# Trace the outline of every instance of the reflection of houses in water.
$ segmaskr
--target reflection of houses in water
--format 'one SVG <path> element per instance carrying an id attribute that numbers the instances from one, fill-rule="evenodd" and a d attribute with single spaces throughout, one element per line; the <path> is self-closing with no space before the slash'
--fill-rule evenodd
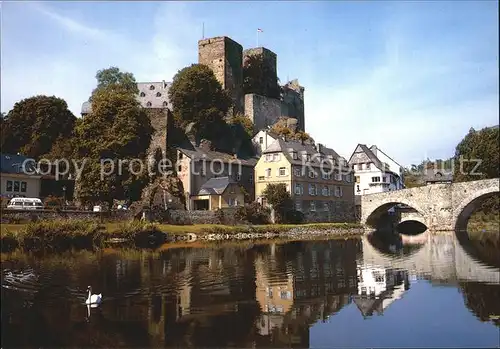
<path id="1" fill-rule="evenodd" d="M 258 343 L 264 346 L 286 346 L 309 347 L 309 327 L 318 320 L 325 321 L 333 314 L 349 303 L 349 295 L 357 293 L 356 262 L 356 255 L 359 251 L 359 247 L 356 241 L 334 241 L 293 246 L 285 245 L 280 248 L 280 252 L 288 256 L 285 271 L 272 277 L 273 259 L 269 260 L 259 257 L 255 261 L 256 275 L 256 296 L 262 313 L 256 323 L 257 331 L 262 337 Z"/>
<path id="2" fill-rule="evenodd" d="M 391 269 L 375 266 L 366 265 L 358 268 L 357 272 L 358 278 L 358 294 L 352 298 L 364 317 L 371 316 L 375 313 L 381 315 L 386 308 L 395 301 L 401 298 L 404 293 L 409 289 L 409 276 L 407 270 L 399 270 Z"/>
<path id="3" fill-rule="evenodd" d="M 349 303 L 349 295 L 357 292 L 356 257 L 360 246 L 354 240 L 313 243 L 300 243 L 271 246 L 257 246 L 250 250 L 238 249 L 176 249 L 152 255 L 144 254 L 123 263 L 112 257 L 106 289 L 122 294 L 127 289 L 128 296 L 114 300 L 117 306 L 104 309 L 106 320 L 133 323 L 139 329 L 148 333 L 150 342 L 155 347 L 237 346 L 242 347 L 309 347 L 309 326 L 320 320 L 324 321 Z"/>

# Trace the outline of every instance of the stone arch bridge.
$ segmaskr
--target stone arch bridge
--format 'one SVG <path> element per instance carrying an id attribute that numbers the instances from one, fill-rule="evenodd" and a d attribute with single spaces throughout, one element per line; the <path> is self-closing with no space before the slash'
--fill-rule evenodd
<path id="1" fill-rule="evenodd" d="M 369 194 L 361 196 L 361 223 L 374 227 L 377 221 L 394 205 L 401 204 L 411 207 L 414 211 L 417 220 L 424 224 L 430 231 L 441 231 L 462 230 L 466 228 L 467 221 L 470 215 L 486 197 L 499 193 L 500 178 L 475 181 L 439 184 L 433 184 L 421 187 L 400 190 L 374 194 Z"/>

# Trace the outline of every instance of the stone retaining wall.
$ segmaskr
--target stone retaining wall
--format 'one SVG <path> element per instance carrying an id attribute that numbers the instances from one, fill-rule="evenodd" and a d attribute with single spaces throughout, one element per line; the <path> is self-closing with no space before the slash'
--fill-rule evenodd
<path id="1" fill-rule="evenodd" d="M 188 211 L 186 210 L 170 210 L 169 213 L 168 223 L 173 224 L 185 225 L 190 224 L 234 224 L 235 222 L 234 215 L 235 209 L 231 208 L 226 208 L 219 211 L 197 210 Z"/>
<path id="2" fill-rule="evenodd" d="M 81 219 L 102 220 L 110 222 L 115 221 L 121 221 L 130 219 L 130 211 L 124 211 L 95 212 L 91 211 L 76 211 L 72 210 L 70 211 L 42 210 L 22 210 L 2 209 L 0 216 L 0 222 L 3 224 L 17 224 L 33 222 L 38 220 L 75 219 Z"/>

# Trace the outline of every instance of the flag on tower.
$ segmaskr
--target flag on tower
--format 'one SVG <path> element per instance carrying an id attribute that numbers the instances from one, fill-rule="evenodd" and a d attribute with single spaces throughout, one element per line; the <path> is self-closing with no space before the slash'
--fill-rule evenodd
<path id="1" fill-rule="evenodd" d="M 263 32 L 263 30 L 259 28 L 256 30 L 259 32 Z"/>

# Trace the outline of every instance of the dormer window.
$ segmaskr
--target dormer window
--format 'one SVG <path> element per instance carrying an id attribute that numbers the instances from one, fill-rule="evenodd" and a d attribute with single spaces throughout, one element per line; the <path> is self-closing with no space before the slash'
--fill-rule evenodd
<path id="1" fill-rule="evenodd" d="M 371 166 L 371 163 L 367 163 L 366 165 L 366 169 L 369 170 L 370 170 Z"/>
<path id="2" fill-rule="evenodd" d="M 154 85 L 150 85 L 149 89 L 152 90 L 156 89 L 155 88 Z"/>
<path id="3" fill-rule="evenodd" d="M 157 92 L 156 95 L 156 97 L 160 97 L 163 95 L 159 92 Z"/>
<path id="4" fill-rule="evenodd" d="M 169 106 L 168 105 L 168 104 L 165 100 L 163 103 L 164 108 L 165 107 Z"/>
<path id="5" fill-rule="evenodd" d="M 151 102 L 147 102 L 146 106 L 149 107 L 153 106 L 152 105 L 152 103 Z"/>
<path id="6" fill-rule="evenodd" d="M 140 95 L 140 97 L 145 97 L 146 96 L 144 92 L 141 92 Z"/>
<path id="7" fill-rule="evenodd" d="M 310 154 L 306 154 L 306 160 L 309 161 L 311 160 L 311 155 Z"/>

